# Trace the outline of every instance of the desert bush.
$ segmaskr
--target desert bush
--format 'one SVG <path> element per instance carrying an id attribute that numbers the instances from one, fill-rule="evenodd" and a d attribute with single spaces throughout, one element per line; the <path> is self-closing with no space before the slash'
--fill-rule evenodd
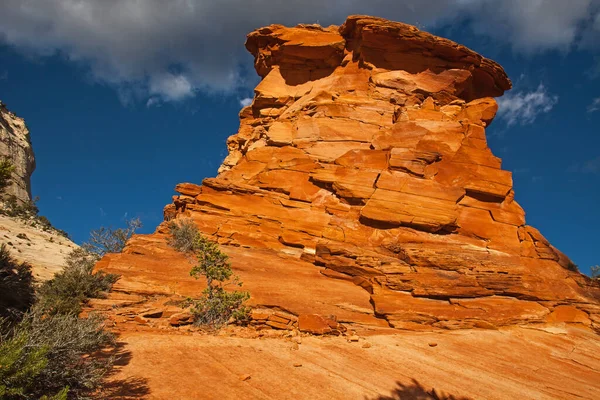
<path id="1" fill-rule="evenodd" d="M 115 343 L 113 335 L 104 330 L 104 320 L 94 314 L 88 318 L 79 318 L 75 315 L 60 315 L 48 316 L 39 312 L 35 307 L 12 331 L 10 335 L 6 335 L 0 339 L 0 398 L 38 398 L 52 393 L 51 399 L 65 399 L 68 391 L 70 397 L 81 398 L 99 386 L 105 374 L 112 365 L 112 358 L 103 356 L 96 356 L 99 351 Z"/>
<path id="2" fill-rule="evenodd" d="M 66 259 L 65 267 L 50 280 L 41 285 L 38 291 L 38 300 L 37 307 L 43 312 L 51 315 L 58 314 L 79 314 L 81 310 L 81 305 L 91 298 L 101 297 L 104 292 L 108 292 L 119 277 L 115 274 L 109 274 L 102 271 L 93 272 L 95 264 L 99 259 L 98 255 L 89 252 L 81 247 L 70 252 Z"/>
<path id="3" fill-rule="evenodd" d="M 232 318 L 237 321 L 243 321 L 248 319 L 249 309 L 244 304 L 250 297 L 248 292 L 224 290 L 229 285 L 241 287 L 242 283 L 238 276 L 234 275 L 227 255 L 220 251 L 218 244 L 209 240 L 200 234 L 196 234 L 193 247 L 197 257 L 198 264 L 192 268 L 189 274 L 197 279 L 203 276 L 206 280 L 207 286 L 199 299 L 193 301 L 191 310 L 197 324 L 215 328 L 219 328 Z"/>
<path id="4" fill-rule="evenodd" d="M 18 263 L 12 256 L 6 244 L 0 245 L 0 318 L 5 318 L 14 321 L 19 320 L 23 313 L 33 304 L 35 297 L 34 279 L 31 270 L 31 266 L 26 263 Z"/>
<path id="5" fill-rule="evenodd" d="M 4 399 L 13 398 L 21 398 L 27 395 L 35 384 L 36 378 L 48 364 L 48 359 L 46 358 L 47 350 L 45 347 L 33 349 L 28 348 L 29 335 L 25 332 L 21 331 L 17 331 L 14 335 L 0 338 L 0 373 L 0 398 Z"/>
<path id="6" fill-rule="evenodd" d="M 35 198 L 26 202 L 19 201 L 15 195 L 7 195 L 2 198 L 0 212 L 1 214 L 16 218 L 19 218 L 26 221 L 32 226 L 41 228 L 46 231 L 53 231 L 64 237 L 69 238 L 69 234 L 63 230 L 57 228 L 53 226 L 47 217 L 39 215 L 39 208 L 37 207 L 38 197 Z"/>
<path id="7" fill-rule="evenodd" d="M 199 234 L 198 228 L 191 219 L 172 220 L 168 225 L 171 236 L 169 243 L 170 245 L 179 251 L 185 253 L 191 252 L 194 248 L 196 238 Z"/>
<path id="8" fill-rule="evenodd" d="M 40 225 L 43 230 L 49 230 L 53 228 L 51 223 L 47 217 L 43 216 L 38 216 L 37 219 L 38 225 Z"/>
<path id="9" fill-rule="evenodd" d="M 5 195 L 2 200 L 3 206 L 1 212 L 3 214 L 12 217 L 17 217 L 23 219 L 33 219 L 37 218 L 39 212 L 39 208 L 37 206 L 38 197 L 35 198 L 26 202 L 19 201 L 15 195 Z"/>
<path id="10" fill-rule="evenodd" d="M 193 306 L 191 310 L 197 325 L 219 328 L 233 318 L 234 321 L 245 322 L 249 317 L 250 309 L 243 305 L 250 297 L 248 292 L 238 291 L 227 292 L 223 287 L 214 287 L 211 291 L 205 290 L 200 298 L 193 301 Z"/>
<path id="11" fill-rule="evenodd" d="M 5 157 L 0 161 L 0 193 L 4 192 L 4 191 L 11 183 L 11 179 L 13 171 L 14 173 L 15 168 L 13 164 L 9 158 Z"/>
<path id="12" fill-rule="evenodd" d="M 569 260 L 567 267 L 568 270 L 574 272 L 580 272 L 578 265 Z"/>
<path id="13" fill-rule="evenodd" d="M 600 265 L 596 265 L 591 267 L 591 277 L 594 279 L 600 279 Z"/>
<path id="14" fill-rule="evenodd" d="M 122 251 L 128 241 L 135 232 L 138 229 L 142 227 L 142 222 L 137 218 L 125 220 L 127 226 L 124 228 L 113 229 L 112 227 L 102 227 L 91 232 L 89 241 L 83 244 L 82 247 L 90 253 L 96 254 L 100 257 L 107 253 L 118 253 Z"/>

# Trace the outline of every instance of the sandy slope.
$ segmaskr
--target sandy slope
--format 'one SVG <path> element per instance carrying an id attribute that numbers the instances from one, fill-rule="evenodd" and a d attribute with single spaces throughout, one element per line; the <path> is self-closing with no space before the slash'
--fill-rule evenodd
<path id="1" fill-rule="evenodd" d="M 597 399 L 600 392 L 600 339 L 590 331 L 573 328 L 549 328 L 545 331 L 529 328 L 512 328 L 499 331 L 472 330 L 435 333 L 420 333 L 410 332 L 365 337 L 355 344 L 341 337 L 303 337 L 300 345 L 296 346 L 291 338 L 251 338 L 201 335 L 197 333 L 124 332 L 120 338 L 122 343 L 119 371 L 105 395 L 111 398 L 187 399 L 419 399 L 438 398 L 513 399 Z M 372 347 L 362 347 L 368 342 Z M 248 374 L 250 379 L 242 380 Z"/>
<path id="2" fill-rule="evenodd" d="M 42 230 L 31 226 L 18 219 L 0 215 L 0 243 L 6 243 L 13 256 L 19 261 L 26 261 L 32 265 L 34 276 L 41 280 L 45 280 L 49 279 L 57 272 L 61 270 L 64 264 L 64 258 L 69 252 L 78 246 L 70 240 L 52 231 L 48 232 Z M 20 234 L 25 234 L 24 239 L 16 236 Z"/>

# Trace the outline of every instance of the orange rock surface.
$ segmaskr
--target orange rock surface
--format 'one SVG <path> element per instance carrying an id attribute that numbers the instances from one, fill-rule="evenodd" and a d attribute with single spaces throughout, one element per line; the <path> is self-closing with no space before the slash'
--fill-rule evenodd
<path id="1" fill-rule="evenodd" d="M 199 295 L 203 285 L 189 276 L 190 260 L 167 245 L 169 220 L 190 217 L 204 234 L 219 242 L 249 292 L 258 320 L 275 329 L 302 325 L 311 333 L 342 332 L 330 320 L 352 332 L 397 333 L 401 330 L 428 331 L 477 328 L 496 329 L 514 325 L 542 326 L 571 324 L 585 330 L 600 330 L 600 285 L 576 271 L 571 261 L 525 221 L 525 212 L 514 199 L 511 173 L 501 169 L 501 161 L 487 146 L 485 128 L 492 122 L 498 107 L 495 98 L 512 86 L 501 66 L 454 42 L 425 33 L 412 26 L 364 16 L 350 16 L 342 26 L 299 25 L 295 29 L 273 24 L 250 33 L 245 46 L 254 55 L 256 70 L 261 77 L 252 104 L 240 112 L 240 130 L 227 141 L 229 153 L 215 178 L 206 178 L 201 185 L 186 183 L 177 185 L 173 203 L 164 207 L 165 222 L 151 235 L 134 236 L 122 254 L 110 254 L 98 263 L 98 268 L 122 275 L 109 299 L 94 301 L 93 308 L 108 310 L 117 331 L 128 332 L 133 325 L 146 332 L 172 329 L 168 319 L 181 320 L 173 299 Z M 520 398 L 514 385 L 507 396 L 485 396 L 485 382 L 473 381 L 481 390 L 463 392 L 488 398 Z M 142 336 L 127 336 L 134 353 L 145 354 Z M 135 319 L 143 311 L 163 309 L 162 318 Z M 451 369 L 458 377 L 449 387 L 461 389 L 460 379 L 471 375 Z M 341 398 L 338 393 L 325 391 L 309 398 Z M 566 397 L 592 397 L 589 392 L 573 389 Z M 592 360 L 586 374 L 598 374 L 598 359 Z M 354 394 L 384 393 L 363 387 Z M 562 396 L 550 390 L 539 398 Z M 255 385 L 256 378 L 233 385 Z M 275 309 L 288 317 L 270 317 Z M 394 356 L 372 368 L 382 369 Z M 589 332 L 586 340 L 594 342 L 596 334 Z M 174 338 L 172 346 L 188 346 Z M 568 366 L 557 375 L 569 375 Z M 391 384 L 391 376 L 378 388 Z M 486 334 L 474 333 L 478 341 Z M 208 350 L 216 358 L 219 350 Z"/>

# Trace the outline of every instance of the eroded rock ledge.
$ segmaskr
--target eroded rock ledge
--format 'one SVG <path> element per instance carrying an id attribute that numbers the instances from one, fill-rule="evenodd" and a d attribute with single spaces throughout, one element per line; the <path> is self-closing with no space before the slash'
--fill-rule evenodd
<path id="1" fill-rule="evenodd" d="M 573 270 L 570 260 L 551 245 L 535 228 L 526 225 L 524 210 L 515 202 L 511 173 L 501 169 L 501 160 L 488 149 L 485 131 L 497 112 L 496 97 L 512 86 L 501 66 L 458 44 L 420 31 L 412 26 L 364 16 L 351 16 L 340 28 L 303 25 L 294 28 L 272 25 L 249 33 L 246 47 L 255 57 L 256 70 L 263 79 L 256 88 L 253 103 L 240 112 L 240 130 L 227 141 L 229 153 L 215 178 L 205 179 L 201 186 L 187 183 L 176 186 L 177 195 L 164 211 L 166 220 L 190 216 L 202 230 L 223 245 L 257 305 L 275 307 L 295 315 L 308 314 L 337 315 L 340 322 L 381 325 L 407 329 L 494 327 L 515 324 L 572 322 L 600 329 L 599 285 Z M 124 254 L 107 256 L 99 266 L 124 275 L 120 290 L 156 293 L 197 293 L 197 284 L 185 277 L 189 264 L 165 245 L 166 223 L 153 235 L 133 239 Z"/>

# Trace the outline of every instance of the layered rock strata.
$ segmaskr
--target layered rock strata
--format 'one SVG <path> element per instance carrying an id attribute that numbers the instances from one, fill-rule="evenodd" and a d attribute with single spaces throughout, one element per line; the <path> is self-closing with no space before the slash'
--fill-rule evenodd
<path id="1" fill-rule="evenodd" d="M 350 16 L 342 26 L 299 25 L 295 29 L 273 24 L 250 33 L 245 46 L 254 55 L 256 71 L 262 77 L 251 105 L 240 111 L 240 130 L 226 141 L 229 152 L 216 177 L 203 180 L 202 185 L 186 183 L 176 186 L 178 194 L 164 210 L 165 220 L 192 218 L 202 232 L 221 243 L 257 304 L 295 314 L 337 315 L 340 321 L 408 329 L 497 327 L 514 324 L 573 322 L 600 329 L 599 285 L 577 272 L 569 259 L 550 244 L 536 229 L 526 224 L 524 211 L 515 200 L 511 172 L 501 169 L 501 160 L 492 154 L 486 142 L 485 128 L 492 122 L 498 107 L 494 99 L 512 86 L 501 66 L 454 42 L 425 33 L 412 26 L 364 16 Z M 163 223 L 154 235 L 133 238 L 124 254 L 107 256 L 98 266 L 123 275 L 122 290 L 152 293 L 197 293 L 197 284 L 185 276 L 190 264 L 166 245 L 167 223 Z"/>

